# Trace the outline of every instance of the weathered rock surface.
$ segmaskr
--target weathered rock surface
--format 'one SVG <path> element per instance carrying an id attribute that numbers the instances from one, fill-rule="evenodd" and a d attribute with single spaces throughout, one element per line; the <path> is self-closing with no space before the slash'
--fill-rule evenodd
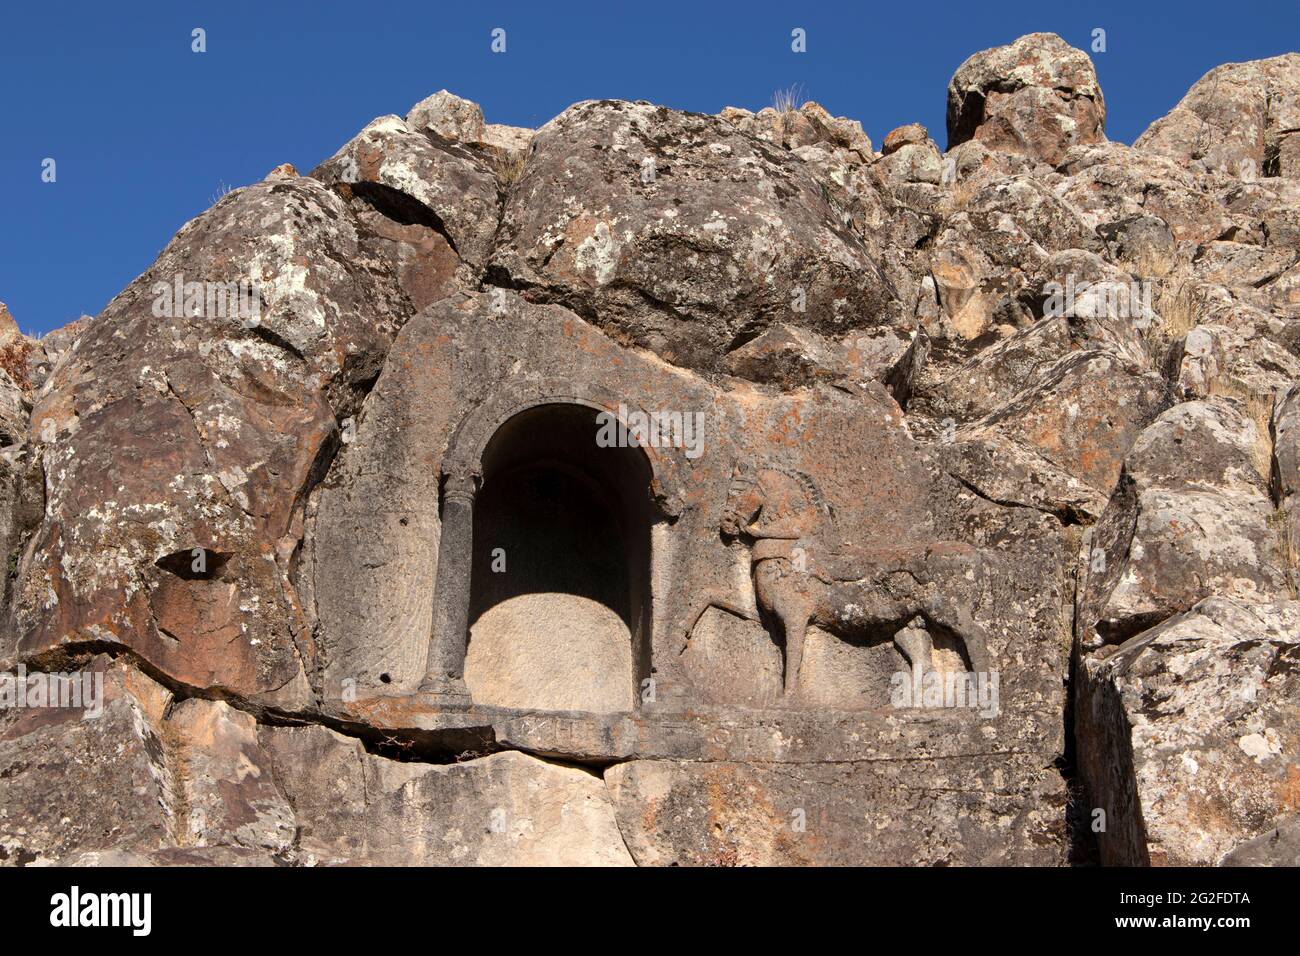
<path id="1" fill-rule="evenodd" d="M 1278 520 L 1280 524 L 1281 554 L 1288 572 L 1292 591 L 1300 595 L 1300 386 L 1293 386 L 1276 403 L 1271 428 L 1275 440 L 1271 476 L 1273 484 L 1272 490 L 1281 512 Z"/>
<path id="2" fill-rule="evenodd" d="M 1154 122 L 1137 140 L 1134 147 L 1162 154 L 1207 170 L 1213 170 L 1251 180 L 1263 175 L 1295 176 L 1300 174 L 1300 141 L 1294 138 L 1300 131 L 1300 54 L 1290 53 L 1268 59 L 1220 66 L 1206 74 L 1189 91 L 1170 114 Z"/>
<path id="3" fill-rule="evenodd" d="M 168 732 L 185 743 L 176 764 L 180 800 L 187 813 L 182 823 L 189 843 L 196 846 L 228 845 L 282 855 L 292 846 L 295 834 L 295 814 L 274 781 L 271 764 L 258 742 L 256 718 L 222 703 L 189 698 L 175 706 L 167 717 Z"/>
<path id="4" fill-rule="evenodd" d="M 1276 828 L 1243 844 L 1223 858 L 1222 866 L 1300 866 L 1300 816 L 1293 815 L 1288 817 Z"/>
<path id="5" fill-rule="evenodd" d="M 960 66 L 949 83 L 947 121 L 950 148 L 974 138 L 992 149 L 1016 153 L 1055 165 L 1071 145 L 1101 142 L 1104 138 L 1105 105 L 1090 58 L 1054 34 L 1030 34 L 1009 45 L 977 53 Z"/>
<path id="6" fill-rule="evenodd" d="M 1081 768 L 1096 807 L 1105 811 L 1106 830 L 1098 836 L 1102 863 L 1129 865 L 1209 865 L 1244 861 L 1268 849 L 1253 842 L 1295 815 L 1300 806 L 1300 730 L 1295 661 L 1300 639 L 1300 601 L 1250 604 L 1216 596 L 1119 646 L 1108 656 L 1086 658 L 1077 696 Z M 1286 862 L 1281 853 L 1270 862 Z"/>
<path id="7" fill-rule="evenodd" d="M 27 437 L 47 476 L 44 517 L 20 557 L 6 653 L 33 655 L 84 644 L 125 648 L 180 682 L 298 706 L 306 701 L 312 653 L 301 606 L 288 578 L 301 535 L 304 499 L 339 445 L 339 422 L 355 412 L 363 389 L 377 373 L 389 340 L 410 306 L 392 277 L 363 247 L 363 236 L 340 198 L 309 178 L 257 184 L 233 193 L 183 229 L 154 266 L 109 305 L 61 361 L 35 403 Z M 189 315 L 167 301 L 176 282 L 254 283 L 257 289 L 248 320 L 230 313 Z M 201 285 L 196 308 L 209 313 Z"/>
<path id="8" fill-rule="evenodd" d="M 0 863 L 20 866 L 62 861 L 80 852 L 149 853 L 170 844 L 173 827 L 167 811 L 166 792 L 170 786 L 161 739 L 154 720 L 160 715 L 153 706 L 158 688 L 133 671 L 116 668 L 106 673 L 102 662 L 89 669 L 102 683 L 101 713 L 95 716 L 93 707 L 48 707 L 19 709 L 9 705 L 0 714 L 0 771 L 5 783 L 0 792 Z"/>
<path id="9" fill-rule="evenodd" d="M 510 169 L 520 163 L 531 142 L 533 130 L 496 124 L 486 124 L 479 105 L 443 90 L 417 103 L 407 114 L 406 123 L 410 129 L 428 133 L 441 139 L 478 147 L 495 161 L 499 179 L 506 175 Z"/>
<path id="10" fill-rule="evenodd" d="M 12 594 L 12 570 L 16 565 L 22 544 L 34 525 L 39 522 L 43 505 L 40 469 L 28 450 L 27 425 L 32 403 L 32 389 L 44 371 L 45 351 L 41 344 L 24 337 L 6 306 L 0 302 L 0 553 L 6 561 L 6 573 L 0 592 L 0 622 L 8 617 Z"/>
<path id="11" fill-rule="evenodd" d="M 1126 460 L 1124 480 L 1097 525 L 1083 583 L 1079 621 L 1085 643 L 1116 643 L 1215 594 L 1256 603 L 1289 596 L 1274 511 L 1266 489 L 1266 481 L 1251 460 L 1251 449 L 1257 438 L 1254 425 L 1232 400 L 1219 399 L 1205 402 L 1186 402 L 1169 409 L 1140 435 Z"/>
<path id="12" fill-rule="evenodd" d="M 638 865 L 788 866 L 793 865 L 887 865 L 901 861 L 924 865 L 1049 865 L 1062 863 L 1061 819 L 1045 808 L 1061 798 L 1061 781 L 1054 773 L 1008 761 L 973 758 L 928 762 L 920 774 L 907 767 L 825 762 L 792 775 L 787 769 L 732 763 L 688 763 L 668 761 L 637 761 L 612 767 L 605 775 L 632 855 Z M 908 822 L 921 815 L 936 824 L 919 830 Z"/>
<path id="13" fill-rule="evenodd" d="M 278 775 L 297 812 L 301 835 L 299 850 L 305 863 L 317 865 L 363 862 L 387 865 L 452 865 L 615 866 L 632 864 L 614 819 L 612 803 L 599 776 L 587 770 L 552 763 L 511 751 L 460 764 L 441 766 L 397 762 L 368 755 L 357 742 L 319 727 L 287 729 L 265 728 L 262 734 Z"/>
<path id="14" fill-rule="evenodd" d="M 1098 855 L 1104 863 L 1293 864 L 1300 801 L 1295 674 L 1300 618 L 1300 174 L 1299 55 L 1215 69 L 1132 147 L 1104 140 L 1105 105 L 1089 57 L 1048 33 L 971 56 L 951 78 L 946 153 L 916 123 L 890 132 L 877 154 L 860 123 L 811 104 L 707 116 L 617 100 L 579 102 L 536 131 L 487 124 L 478 105 L 445 91 L 371 123 L 305 178 L 285 164 L 186 224 L 153 265 L 99 314 L 33 342 L 0 307 L 0 547 L 7 561 L 0 620 L 0 674 L 102 673 L 103 715 L 62 707 L 0 706 L 0 861 L 17 865 L 1063 864 Z"/>
<path id="15" fill-rule="evenodd" d="M 529 291 L 532 296 L 566 304 L 629 343 L 648 348 L 674 363 L 691 367 L 713 367 L 719 355 L 763 330 L 775 316 L 792 317 L 816 331 L 836 332 L 888 323 L 896 307 L 896 292 L 880 265 L 872 237 L 857 235 L 844 225 L 845 212 L 831 203 L 806 163 L 713 117 L 675 112 L 648 104 L 598 101 L 575 105 L 537 131 L 520 180 L 509 194 L 489 274 L 497 283 Z"/>
<path id="16" fill-rule="evenodd" d="M 444 235 L 454 250 L 467 264 L 480 269 L 489 253 L 497 222 L 498 185 L 486 163 L 451 139 L 440 136 L 437 128 L 426 125 L 420 132 L 410 128 L 397 116 L 379 117 L 311 174 L 328 185 L 345 185 L 380 208 L 391 203 L 390 217 L 400 222 L 405 218 L 427 226 Z"/>

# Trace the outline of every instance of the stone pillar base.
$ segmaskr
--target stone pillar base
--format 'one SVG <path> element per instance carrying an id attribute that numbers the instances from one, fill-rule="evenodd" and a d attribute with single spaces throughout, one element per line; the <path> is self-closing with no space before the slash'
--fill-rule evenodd
<path id="1" fill-rule="evenodd" d="M 462 678 L 426 678 L 418 688 L 415 696 L 418 702 L 443 710 L 468 710 L 473 704 L 467 687 Z"/>

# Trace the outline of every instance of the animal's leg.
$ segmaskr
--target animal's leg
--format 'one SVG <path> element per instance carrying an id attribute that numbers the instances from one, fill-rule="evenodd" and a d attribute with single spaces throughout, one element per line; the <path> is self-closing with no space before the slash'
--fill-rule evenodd
<path id="1" fill-rule="evenodd" d="M 919 686 L 920 677 L 926 671 L 933 669 L 932 652 L 933 645 L 930 635 L 924 626 L 924 621 L 918 617 L 894 635 L 894 641 L 911 664 L 913 681 Z"/>
<path id="2" fill-rule="evenodd" d="M 989 673 L 988 638 L 986 630 L 976 622 L 968 609 L 945 597 L 929 602 L 926 611 L 927 615 L 937 624 L 947 628 L 956 634 L 963 644 L 972 671 L 976 673 Z"/>
<path id="3" fill-rule="evenodd" d="M 782 620 L 785 644 L 785 668 L 783 694 L 787 698 L 791 698 L 797 690 L 807 626 L 807 615 L 793 615 Z"/>
<path id="4" fill-rule="evenodd" d="M 787 558 L 773 558 L 759 561 L 754 568 L 756 595 L 761 606 L 780 620 L 785 647 L 785 662 L 783 688 L 784 695 L 789 699 L 797 688 L 806 631 L 811 615 L 811 600 L 805 589 L 804 576 L 795 571 Z"/>

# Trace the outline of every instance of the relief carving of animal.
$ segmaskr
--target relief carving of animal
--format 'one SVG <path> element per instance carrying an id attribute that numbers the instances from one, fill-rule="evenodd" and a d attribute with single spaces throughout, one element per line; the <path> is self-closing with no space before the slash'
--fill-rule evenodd
<path id="1" fill-rule="evenodd" d="M 989 671 L 987 634 L 974 618 L 974 595 L 981 570 L 979 552 L 966 544 L 936 541 L 925 547 L 850 553 L 835 538 L 831 512 L 808 479 L 770 468 L 733 481 L 722 523 L 723 534 L 744 541 L 750 547 L 755 598 L 762 613 L 779 624 L 785 649 L 784 694 L 788 698 L 797 687 L 807 627 L 814 625 L 845 640 L 860 640 L 887 632 L 915 671 L 933 669 L 934 633 L 945 631 L 956 637 L 973 672 Z"/>

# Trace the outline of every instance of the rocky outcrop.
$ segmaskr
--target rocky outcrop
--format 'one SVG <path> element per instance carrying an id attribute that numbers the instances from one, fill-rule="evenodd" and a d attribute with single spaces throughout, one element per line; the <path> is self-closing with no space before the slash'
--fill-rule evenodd
<path id="1" fill-rule="evenodd" d="M 1249 180 L 1264 176 L 1296 176 L 1300 171 L 1300 140 L 1294 138 L 1300 131 L 1300 54 L 1292 53 L 1247 63 L 1228 64 L 1215 68 L 1195 83 L 1170 114 L 1154 122 L 1134 143 L 1136 148 L 1164 155 L 1206 171 L 1214 171 Z"/>
<path id="2" fill-rule="evenodd" d="M 478 105 L 444 91 L 367 126 L 306 177 L 285 164 L 187 223 L 151 267 L 103 310 L 35 342 L 0 309 L 0 542 L 7 560 L 0 643 L 0 861 L 12 864 L 424 865 L 1063 864 L 1074 862 L 1266 865 L 1294 860 L 1298 765 L 1294 679 L 1300 582 L 1300 175 L 1291 161 L 1296 55 L 1216 69 L 1132 147 L 1104 140 L 1104 99 L 1088 56 L 1048 33 L 970 57 L 949 84 L 947 152 L 916 123 L 893 130 L 876 151 L 860 124 L 811 103 L 709 116 L 608 99 L 578 103 L 535 131 L 487 124 Z M 86 674 L 103 682 L 102 706 L 39 703 Z"/>
<path id="3" fill-rule="evenodd" d="M 46 350 L 43 345 L 23 335 L 6 306 L 0 302 L 0 553 L 6 561 L 3 585 L 0 589 L 0 622 L 8 618 L 12 601 L 14 573 L 22 545 L 33 527 L 40 521 L 43 502 L 41 468 L 29 450 L 27 430 L 33 399 L 33 389 L 41 384 L 48 369 Z"/>
<path id="4" fill-rule="evenodd" d="M 721 355 L 762 331 L 776 316 L 793 317 L 813 330 L 833 333 L 886 324 L 897 315 L 897 294 L 883 270 L 873 237 L 853 233 L 845 224 L 846 211 L 828 199 L 811 167 L 786 150 L 740 132 L 717 118 L 676 112 L 647 104 L 600 101 L 576 104 L 537 131 L 521 178 L 509 194 L 489 274 L 494 282 L 527 291 L 532 298 L 564 304 L 629 344 L 645 347 L 680 366 L 711 368 Z"/>
<path id="5" fill-rule="evenodd" d="M 1274 446 L 1271 474 L 1273 496 L 1280 509 L 1276 519 L 1279 525 L 1281 557 L 1289 574 L 1291 591 L 1300 595 L 1300 386 L 1292 386 L 1276 403 L 1271 424 Z"/>
<path id="6" fill-rule="evenodd" d="M 1258 438 L 1255 426 L 1231 399 L 1184 403 L 1167 410 L 1139 436 L 1127 458 L 1121 483 L 1095 528 L 1081 591 L 1079 625 L 1085 644 L 1119 642 L 1215 594 L 1254 603 L 1289 596 L 1273 506 L 1266 489 L 1266 478 L 1257 471 L 1250 454 Z"/>
<path id="7" fill-rule="evenodd" d="M 1215 596 L 1112 649 L 1113 654 L 1086 657 L 1081 675 L 1077 712 L 1081 765 L 1095 803 L 1090 823 L 1101 823 L 1098 840 L 1102 863 L 1125 865 L 1185 865 L 1244 864 L 1271 851 L 1273 864 L 1288 862 L 1281 851 L 1267 849 L 1273 827 L 1290 828 L 1300 810 L 1300 767 L 1296 763 L 1298 727 L 1295 659 L 1300 638 L 1300 601 L 1253 604 Z"/>
<path id="8" fill-rule="evenodd" d="M 272 180 L 233 192 L 180 232 L 154 265 L 101 313 L 56 368 L 34 405 L 27 438 L 47 477 L 44 515 L 18 561 L 13 616 L 4 653 L 34 658 L 78 644 L 119 646 L 178 681 L 293 707 L 309 700 L 308 672 L 314 667 L 300 602 L 289 579 L 301 533 L 305 495 L 326 470 L 339 442 L 340 421 L 354 414 L 410 304 L 397 282 L 372 251 L 342 198 L 312 179 Z M 239 288 L 255 288 L 244 301 L 247 318 L 234 312 Z M 206 291 L 237 292 L 214 302 Z"/>
<path id="9" fill-rule="evenodd" d="M 1030 34 L 1009 45 L 977 53 L 962 64 L 949 82 L 947 116 L 949 149 L 973 139 L 993 150 L 1010 152 L 1056 166 L 1070 146 L 1104 142 L 1105 105 L 1093 66 L 1086 54 L 1069 46 L 1056 34 Z"/>

